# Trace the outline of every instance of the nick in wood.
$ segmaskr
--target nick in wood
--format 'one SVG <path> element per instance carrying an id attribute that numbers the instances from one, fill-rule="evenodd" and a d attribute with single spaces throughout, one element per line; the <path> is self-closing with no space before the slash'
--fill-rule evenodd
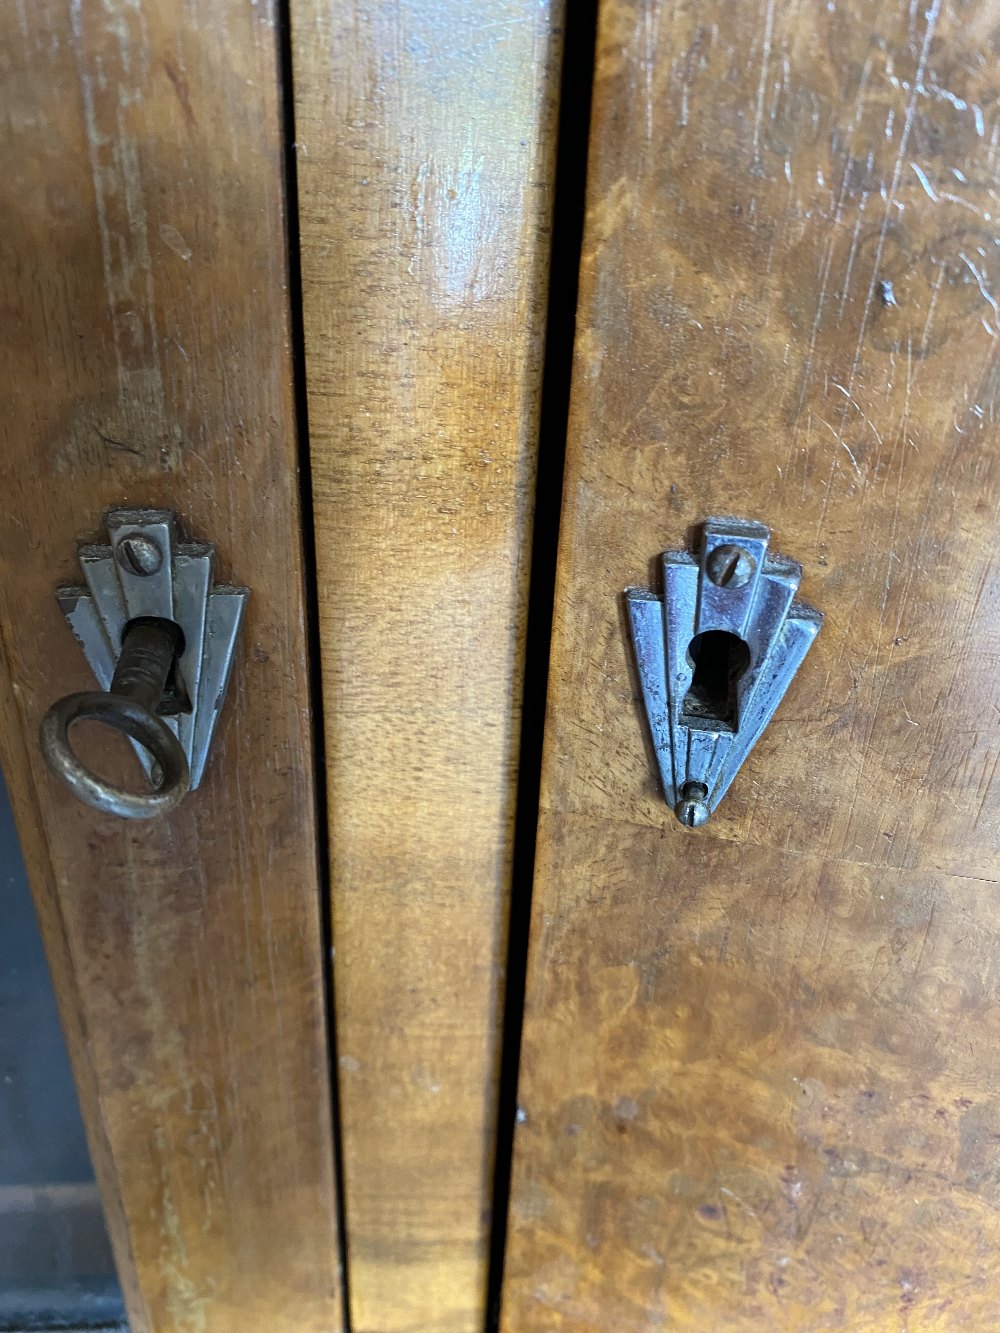
<path id="1" fill-rule="evenodd" d="M 821 626 L 822 614 L 795 599 L 802 573 L 799 563 L 767 551 L 771 531 L 761 523 L 731 518 L 711 518 L 705 521 L 700 559 L 682 550 L 663 554 L 663 598 L 648 589 L 628 588 L 625 593 L 644 705 L 666 799 L 682 823 L 692 828 L 705 822 L 725 794 L 743 762 L 769 722 Z"/>

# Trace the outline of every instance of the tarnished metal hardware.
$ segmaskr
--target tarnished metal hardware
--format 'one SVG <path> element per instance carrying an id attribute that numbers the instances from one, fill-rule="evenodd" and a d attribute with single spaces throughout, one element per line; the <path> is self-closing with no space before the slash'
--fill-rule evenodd
<path id="1" fill-rule="evenodd" d="M 690 828 L 704 824 L 723 798 L 744 761 L 769 722 L 823 623 L 822 613 L 794 599 L 803 573 L 798 562 L 768 552 L 770 530 L 761 523 L 732 518 L 711 518 L 705 521 L 700 559 L 684 551 L 668 551 L 662 556 L 663 596 L 643 588 L 628 588 L 625 595 L 644 705 L 665 797 L 681 823 Z"/>
<path id="2" fill-rule="evenodd" d="M 42 721 L 40 736 L 43 753 L 52 770 L 85 802 L 104 811 L 139 820 L 168 812 L 202 780 L 216 723 L 226 694 L 238 634 L 249 592 L 246 588 L 212 584 L 215 549 L 211 544 L 185 542 L 173 511 L 153 509 L 116 509 L 107 514 L 108 545 L 81 545 L 78 555 L 86 586 L 59 588 L 56 598 L 103 691 L 70 695 L 53 705 Z M 82 720 L 98 720 L 128 735 L 152 788 L 147 792 L 129 792 L 93 774 L 69 746 L 69 727 Z"/>
<path id="3" fill-rule="evenodd" d="M 49 709 L 41 725 L 41 748 L 50 767 L 80 799 L 98 809 L 128 818 L 148 818 L 172 810 L 189 790 L 189 763 L 177 737 L 158 712 L 182 637 L 174 621 L 155 618 L 140 618 L 129 623 L 109 691 L 90 691 L 67 695 Z M 134 793 L 98 777 L 85 766 L 69 745 L 69 729 L 74 723 L 89 720 L 102 722 L 123 732 L 152 758 L 153 790 L 147 793 Z"/>

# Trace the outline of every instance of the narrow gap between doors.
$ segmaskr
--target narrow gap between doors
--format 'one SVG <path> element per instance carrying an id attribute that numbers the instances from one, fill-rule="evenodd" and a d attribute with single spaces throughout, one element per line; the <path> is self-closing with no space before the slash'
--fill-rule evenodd
<path id="1" fill-rule="evenodd" d="M 503 1022 L 486 1325 L 487 1333 L 499 1328 L 514 1139 L 517 1120 L 517 1083 L 522 1031 L 551 630 L 574 343 L 579 268 L 583 237 L 588 146 L 599 0 L 578 0 L 566 9 L 559 105 L 544 363 L 539 426 L 539 451 L 526 638 L 519 772 L 517 789 L 506 984 Z"/>
<path id="2" fill-rule="evenodd" d="M 336 1206 L 343 1313 L 343 1333 L 351 1333 L 350 1279 L 342 1145 L 333 976 L 333 950 L 324 715 L 313 500 L 303 317 L 296 147 L 294 81 L 290 6 L 291 0 L 280 0 L 277 6 L 278 24 L 279 80 L 282 110 L 283 156 L 290 326 L 294 375 L 295 415 L 299 453 L 300 517 L 304 580 L 317 837 L 317 862 L 320 899 L 323 980 L 335 1176 Z"/>

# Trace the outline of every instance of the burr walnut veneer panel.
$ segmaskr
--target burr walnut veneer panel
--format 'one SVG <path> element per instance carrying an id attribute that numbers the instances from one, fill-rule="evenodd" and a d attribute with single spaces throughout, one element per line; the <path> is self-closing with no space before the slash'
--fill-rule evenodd
<path id="1" fill-rule="evenodd" d="M 555 625 L 505 1298 L 507 1333 L 672 1329 L 984 1330 L 1000 1323 L 998 1144 L 1000 1133 L 1000 932 L 998 927 L 1000 566 L 996 541 L 1000 480 L 1000 160 L 1000 6 L 994 0 L 797 3 L 792 0 L 604 0 L 601 9 L 585 242 Z M 663 803 L 648 750 L 623 614 L 622 589 L 650 578 L 651 561 L 714 512 L 760 519 L 774 528 L 774 547 L 804 561 L 803 596 L 827 613 L 825 626 L 770 728 L 707 827 L 685 831 Z"/>

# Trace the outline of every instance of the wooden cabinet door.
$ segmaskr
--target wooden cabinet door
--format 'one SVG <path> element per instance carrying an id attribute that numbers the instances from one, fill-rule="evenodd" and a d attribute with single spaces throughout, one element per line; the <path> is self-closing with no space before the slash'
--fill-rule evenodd
<path id="1" fill-rule="evenodd" d="M 997 180 L 1000 8 L 993 0 L 824 4 L 602 0 L 576 357 L 554 634 L 503 1319 L 507 1333 L 674 1329 L 984 1330 L 1000 1322 L 996 1148 L 1000 1133 L 997 877 L 1000 826 L 997 536 L 1000 243 Z M 661 551 L 686 546 L 692 526 L 712 514 L 735 514 L 769 524 L 777 547 L 804 562 L 803 594 L 826 614 L 826 624 L 770 727 L 709 824 L 685 830 L 664 804 L 648 747 L 621 596 Z"/>
<path id="2" fill-rule="evenodd" d="M 3 183 L 4 424 L 0 476 L 0 739 L 131 1320 L 136 1333 L 332 1333 L 349 1322 L 355 1333 L 473 1333 L 486 1319 L 505 964 L 545 312 L 562 4 L 521 0 L 390 5 L 227 0 L 178 6 L 159 0 L 43 0 L 0 16 L 0 60 L 9 93 Z M 93 683 L 53 598 L 57 585 L 77 582 L 76 541 L 100 539 L 104 511 L 119 505 L 171 507 L 192 537 L 218 544 L 221 577 L 250 585 L 248 620 L 205 783 L 167 818 L 133 825 L 80 806 L 42 767 L 36 740 L 39 719 L 55 698 Z M 337 1053 L 341 1140 L 334 1131 L 330 1060 Z M 319 650 L 310 664 L 309 591 L 316 606 Z M 341 1199 L 333 1177 L 339 1148 L 348 1187 Z"/>
<path id="3" fill-rule="evenodd" d="M 283 184 L 283 141 L 274 4 L 216 0 L 210 5 L 42 1 L 4 7 L 0 22 L 6 124 L 0 154 L 4 211 L 0 272 L 5 405 L 0 432 L 0 761 L 10 784 L 133 1330 L 186 1333 L 332 1333 L 342 1321 L 303 577 Z M 168 817 L 139 824 L 96 813 L 77 801 L 44 770 L 37 744 L 38 720 L 55 698 L 92 682 L 53 597 L 56 585 L 77 582 L 76 540 L 99 538 L 104 510 L 121 503 L 175 508 L 192 536 L 217 542 L 221 573 L 252 588 L 239 656 L 205 784 Z"/>

